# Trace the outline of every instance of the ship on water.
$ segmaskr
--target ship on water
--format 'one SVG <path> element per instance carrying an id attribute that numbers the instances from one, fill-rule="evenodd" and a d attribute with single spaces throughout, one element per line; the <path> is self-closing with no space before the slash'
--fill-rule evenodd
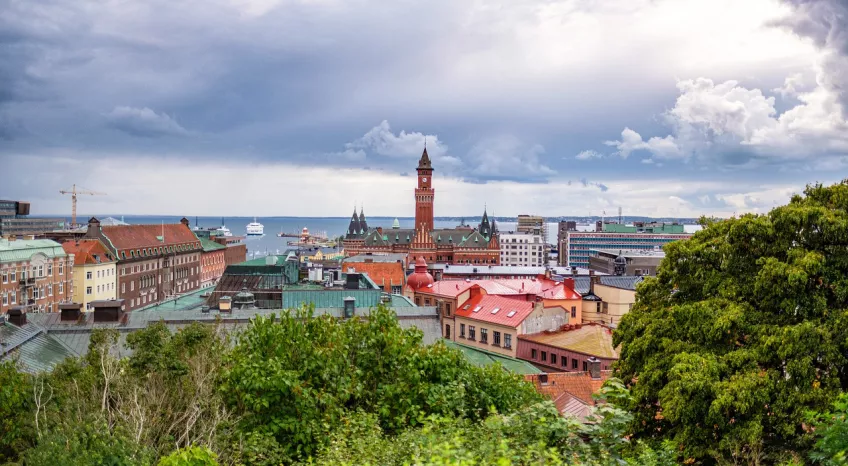
<path id="1" fill-rule="evenodd" d="M 246 228 L 246 232 L 247 236 L 264 236 L 264 225 L 257 221 L 255 216 L 253 222 L 249 223 Z"/>
<path id="2" fill-rule="evenodd" d="M 226 226 L 224 220 L 224 218 L 222 218 L 222 225 L 216 230 L 221 234 L 219 235 L 229 237 L 233 236 L 231 232 Z"/>

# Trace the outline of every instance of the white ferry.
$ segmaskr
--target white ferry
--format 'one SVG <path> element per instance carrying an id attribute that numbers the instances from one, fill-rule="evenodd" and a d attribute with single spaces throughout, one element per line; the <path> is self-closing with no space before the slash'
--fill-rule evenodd
<path id="1" fill-rule="evenodd" d="M 246 232 L 247 236 L 264 236 L 264 225 L 258 223 L 256 217 L 254 217 L 254 221 L 248 224 L 246 228 Z"/>

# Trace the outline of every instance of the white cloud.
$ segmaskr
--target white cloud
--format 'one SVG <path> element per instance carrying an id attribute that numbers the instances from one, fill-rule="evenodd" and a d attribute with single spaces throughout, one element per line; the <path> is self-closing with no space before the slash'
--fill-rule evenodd
<path id="1" fill-rule="evenodd" d="M 185 136 L 191 134 L 170 116 L 164 113 L 158 113 L 147 107 L 139 108 L 124 106 L 116 106 L 111 112 L 104 114 L 107 120 L 108 125 L 114 128 L 133 135 L 143 137 L 180 136 Z"/>
<path id="2" fill-rule="evenodd" d="M 796 97 L 805 87 L 805 81 L 803 75 L 800 73 L 796 73 L 784 79 L 784 84 L 780 87 L 772 89 L 772 92 L 778 93 L 785 99 L 789 97 Z"/>
<path id="3" fill-rule="evenodd" d="M 366 150 L 382 156 L 407 158 L 420 157 L 426 143 L 428 154 L 432 157 L 437 158 L 447 154 L 447 148 L 436 135 L 426 135 L 420 132 L 408 132 L 401 130 L 397 135 L 392 132 L 389 121 L 383 120 L 380 124 L 374 127 L 358 139 L 345 145 L 346 149 Z"/>
<path id="4" fill-rule="evenodd" d="M 575 159 L 580 160 L 589 160 L 595 158 L 600 158 L 604 156 L 600 153 L 593 150 L 585 150 L 578 153 L 575 157 Z"/>
<path id="5" fill-rule="evenodd" d="M 539 144 L 528 144 L 513 135 L 502 135 L 484 138 L 476 143 L 469 151 L 468 157 L 474 164 L 474 168 L 471 173 L 476 176 L 513 178 L 522 179 L 532 179 L 552 175 L 556 173 L 541 160 L 545 153 L 545 148 Z"/>
<path id="6" fill-rule="evenodd" d="M 633 152 L 642 150 L 647 151 L 660 158 L 671 158 L 680 156 L 681 152 L 673 136 L 667 136 L 663 138 L 657 137 L 653 137 L 646 141 L 643 140 L 640 134 L 633 130 L 626 127 L 621 134 L 621 140 L 609 141 L 605 141 L 604 144 L 617 148 L 617 154 L 626 159 Z"/>

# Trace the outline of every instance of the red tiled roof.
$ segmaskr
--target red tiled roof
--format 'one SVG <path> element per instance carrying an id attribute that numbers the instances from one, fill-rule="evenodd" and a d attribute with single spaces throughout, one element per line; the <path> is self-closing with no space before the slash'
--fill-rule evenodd
<path id="1" fill-rule="evenodd" d="M 518 327 L 524 319 L 532 313 L 535 303 L 528 301 L 507 297 L 494 295 L 477 295 L 459 306 L 456 312 L 456 316 L 463 317 L 485 322 L 513 327 Z M 491 312 L 496 309 L 499 309 L 495 314 Z M 477 312 L 473 311 L 477 308 Z"/>
<path id="2" fill-rule="evenodd" d="M 64 250 L 67 254 L 74 254 L 74 264 L 94 264 L 112 262 L 114 259 L 111 254 L 99 240 L 89 239 L 77 241 L 67 241 L 61 244 Z"/>
<path id="3" fill-rule="evenodd" d="M 478 281 L 452 280 L 442 280 L 436 282 L 429 286 L 423 288 L 417 291 L 442 296 L 455 298 L 467 290 L 475 285 L 479 285 Z"/>
<path id="4" fill-rule="evenodd" d="M 345 272 L 352 269 L 357 273 L 366 273 L 378 286 L 384 286 L 388 285 L 401 286 L 404 282 L 405 272 L 402 264 L 397 262 L 391 263 L 371 262 L 367 263 L 363 262 L 345 262 L 343 266 Z"/>
<path id="5" fill-rule="evenodd" d="M 569 299 L 580 300 L 581 296 L 565 284 L 542 277 L 528 279 L 496 279 L 474 280 L 444 280 L 434 283 L 432 287 L 419 290 L 424 292 L 447 297 L 456 297 L 474 285 L 478 285 L 491 295 L 537 295 L 547 299 Z"/>
<path id="6" fill-rule="evenodd" d="M 117 250 L 156 247 L 190 243 L 195 243 L 199 249 L 200 241 L 186 225 L 179 223 L 177 224 L 153 225 L 128 225 L 102 226 L 102 233 Z M 158 238 L 164 236 L 164 241 L 160 241 Z"/>

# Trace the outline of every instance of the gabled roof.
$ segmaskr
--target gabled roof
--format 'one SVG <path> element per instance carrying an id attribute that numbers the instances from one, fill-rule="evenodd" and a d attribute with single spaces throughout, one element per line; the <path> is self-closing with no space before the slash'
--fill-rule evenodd
<path id="1" fill-rule="evenodd" d="M 352 270 L 357 273 L 365 273 L 376 284 L 382 287 L 388 285 L 400 286 L 404 283 L 405 273 L 402 264 L 395 262 L 370 263 L 358 262 L 345 262 L 342 268 L 344 273 Z"/>
<path id="2" fill-rule="evenodd" d="M 423 288 L 417 291 L 440 296 L 455 298 L 472 287 L 480 284 L 476 281 L 454 280 L 442 280 L 436 282 L 429 286 Z"/>
<path id="3" fill-rule="evenodd" d="M 551 373 L 546 374 L 547 383 L 540 383 L 539 374 L 531 374 L 525 375 L 525 379 L 534 384 L 537 391 L 553 400 L 559 412 L 565 415 L 572 415 L 583 421 L 591 412 L 591 407 L 596 404 L 592 395 L 599 392 L 604 382 L 612 376 L 611 371 L 601 371 L 600 379 L 594 379 L 586 372 L 573 372 Z"/>
<path id="4" fill-rule="evenodd" d="M 62 247 L 66 253 L 74 255 L 74 263 L 78 265 L 83 264 L 83 265 L 98 264 L 114 262 L 114 257 L 99 240 L 93 239 L 85 239 L 78 242 L 72 241 L 67 241 L 62 243 Z"/>
<path id="5" fill-rule="evenodd" d="M 612 330 L 604 326 L 596 324 L 584 324 L 584 325 L 558 331 L 524 335 L 519 335 L 518 339 L 531 341 L 566 350 L 606 359 L 618 359 L 618 352 L 612 343 Z"/>
<path id="6" fill-rule="evenodd" d="M 512 327 L 518 327 L 524 319 L 528 317 L 532 312 L 534 308 L 534 302 L 502 296 L 488 295 L 477 295 L 459 306 L 456 311 L 455 315 L 459 317 L 463 317 L 479 321 Z M 498 310 L 493 314 L 491 311 Z"/>
<path id="7" fill-rule="evenodd" d="M 186 225 L 179 223 L 177 224 L 153 225 L 135 225 L 101 226 L 101 231 L 116 250 L 156 247 L 178 244 L 193 243 L 199 244 L 199 240 Z"/>
<path id="8" fill-rule="evenodd" d="M 461 247 L 470 248 L 488 248 L 488 239 L 482 235 L 479 231 L 474 231 L 463 241 L 460 244 Z"/>

